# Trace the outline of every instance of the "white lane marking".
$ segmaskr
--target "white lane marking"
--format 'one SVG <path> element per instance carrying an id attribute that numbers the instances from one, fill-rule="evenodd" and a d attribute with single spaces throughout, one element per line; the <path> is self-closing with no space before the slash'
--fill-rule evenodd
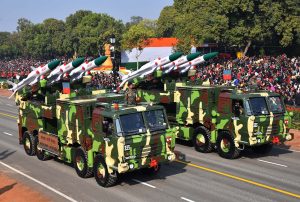
<path id="1" fill-rule="evenodd" d="M 280 164 L 267 161 L 266 161 L 259 159 L 257 160 L 262 162 L 271 164 L 283 167 L 288 167 L 288 166 Z"/>
<path id="2" fill-rule="evenodd" d="M 6 132 L 2 132 L 5 134 L 9 136 L 14 136 L 11 134 Z"/>
<path id="3" fill-rule="evenodd" d="M 157 188 L 154 186 L 149 184 L 136 179 L 131 179 L 134 181 L 140 183 L 144 185 L 152 188 Z"/>
<path id="4" fill-rule="evenodd" d="M 18 170 L 6 164 L 1 161 L 0 160 L 0 164 L 1 164 L 6 167 L 25 177 L 37 183 L 50 190 L 66 199 L 73 202 L 77 202 L 76 200 L 64 194 L 53 188 L 38 180 Z"/>
<path id="5" fill-rule="evenodd" d="M 181 199 L 189 202 L 196 202 L 194 201 L 184 197 L 181 197 Z"/>
<path id="6" fill-rule="evenodd" d="M 10 104 L 5 104 L 7 105 L 12 107 L 12 105 Z"/>

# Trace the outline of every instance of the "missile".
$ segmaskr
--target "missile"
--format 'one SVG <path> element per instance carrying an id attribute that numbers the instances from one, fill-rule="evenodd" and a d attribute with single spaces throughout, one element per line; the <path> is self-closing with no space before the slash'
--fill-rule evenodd
<path id="1" fill-rule="evenodd" d="M 55 69 L 49 74 L 47 78 L 48 80 L 47 84 L 48 86 L 53 84 L 53 83 L 57 82 L 61 80 L 65 74 L 73 69 L 78 67 L 84 62 L 84 58 L 82 57 L 80 58 L 78 58 L 71 62 L 70 63 L 61 65 Z"/>
<path id="2" fill-rule="evenodd" d="M 157 68 L 161 66 L 169 63 L 172 62 L 180 57 L 184 53 L 180 52 L 177 52 L 169 56 L 163 58 L 159 58 L 152 61 L 144 65 L 139 69 L 130 73 L 131 74 L 126 75 L 122 77 L 122 81 L 120 85 L 121 88 L 127 81 L 128 81 L 133 79 L 137 77 L 143 77 L 154 72 Z"/>
<path id="3" fill-rule="evenodd" d="M 184 73 L 186 72 L 192 67 L 199 64 L 204 63 L 204 62 L 217 56 L 218 54 L 218 52 L 212 52 L 196 58 L 188 62 L 178 66 L 175 68 L 174 68 L 175 70 L 178 69 L 180 70 L 180 73 Z"/>
<path id="4" fill-rule="evenodd" d="M 82 64 L 78 67 L 72 70 L 69 75 L 70 77 L 70 81 L 73 82 L 77 80 L 78 80 L 84 76 L 85 72 L 87 72 L 91 70 L 96 67 L 97 67 L 101 65 L 105 62 L 108 57 L 106 56 L 102 56 L 97 58 L 96 59 L 89 62 L 84 63 Z"/>
<path id="5" fill-rule="evenodd" d="M 201 53 L 199 52 L 195 52 L 197 53 L 188 54 L 190 55 L 183 56 L 172 62 L 165 65 L 161 66 L 161 68 L 160 68 L 165 74 L 168 73 L 174 69 L 175 67 L 185 63 L 191 61 L 200 56 Z"/>
<path id="6" fill-rule="evenodd" d="M 40 77 L 46 74 L 54 69 L 60 64 L 60 60 L 55 60 L 51 62 L 44 66 L 39 66 L 38 68 L 30 67 L 34 70 L 27 76 L 27 78 L 22 80 L 20 83 L 16 84 L 12 82 L 8 82 L 9 84 L 13 86 L 10 90 L 14 92 L 13 93 L 9 98 L 11 98 L 16 92 L 20 90 L 24 87 L 28 85 L 32 86 L 33 85 L 38 82 Z"/>

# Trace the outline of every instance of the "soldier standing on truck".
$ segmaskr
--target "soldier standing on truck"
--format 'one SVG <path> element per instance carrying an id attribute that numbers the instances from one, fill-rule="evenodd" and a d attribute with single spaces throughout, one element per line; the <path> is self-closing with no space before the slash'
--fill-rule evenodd
<path id="1" fill-rule="evenodd" d="M 136 105 L 136 90 L 134 88 L 134 84 L 132 82 L 128 82 L 128 88 L 126 92 L 125 93 L 125 100 L 128 105 Z"/>

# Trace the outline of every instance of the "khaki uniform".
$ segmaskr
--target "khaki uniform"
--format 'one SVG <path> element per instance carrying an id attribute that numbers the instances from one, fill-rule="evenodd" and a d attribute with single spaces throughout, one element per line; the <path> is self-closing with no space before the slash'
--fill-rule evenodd
<path id="1" fill-rule="evenodd" d="M 125 93 L 125 100 L 127 103 L 127 104 L 131 105 L 135 105 L 136 103 L 136 90 L 132 89 L 129 88 Z"/>

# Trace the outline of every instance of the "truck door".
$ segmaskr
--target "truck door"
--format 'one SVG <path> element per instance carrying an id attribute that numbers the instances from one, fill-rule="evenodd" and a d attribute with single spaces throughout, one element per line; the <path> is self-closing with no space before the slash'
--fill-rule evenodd
<path id="1" fill-rule="evenodd" d="M 243 100 L 239 99 L 233 99 L 232 102 L 232 108 L 231 106 L 232 111 L 232 115 L 231 120 L 233 129 L 232 132 L 233 136 L 234 134 L 235 142 L 238 142 L 243 141 L 248 142 L 248 133 L 247 129 L 248 117 L 246 117 L 246 115 L 245 108 Z"/>

